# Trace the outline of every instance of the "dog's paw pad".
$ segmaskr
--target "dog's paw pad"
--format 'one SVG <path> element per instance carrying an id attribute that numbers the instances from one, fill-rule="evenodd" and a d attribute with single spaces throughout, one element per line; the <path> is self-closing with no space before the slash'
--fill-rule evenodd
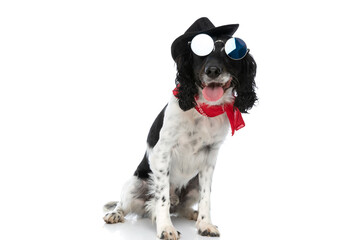
<path id="1" fill-rule="evenodd" d="M 200 222 L 198 225 L 198 234 L 202 236 L 216 237 L 220 237 L 220 233 L 217 227 L 217 226 L 207 223 Z"/>
<path id="2" fill-rule="evenodd" d="M 106 223 L 111 224 L 115 223 L 124 222 L 124 216 L 122 212 L 117 212 L 113 211 L 115 212 L 110 212 L 106 214 L 105 215 L 103 218 Z"/>
<path id="3" fill-rule="evenodd" d="M 180 239 L 180 237 L 181 233 L 178 231 L 172 226 L 168 226 L 168 227 L 163 228 L 159 237 L 159 239 L 164 240 L 176 240 Z"/>

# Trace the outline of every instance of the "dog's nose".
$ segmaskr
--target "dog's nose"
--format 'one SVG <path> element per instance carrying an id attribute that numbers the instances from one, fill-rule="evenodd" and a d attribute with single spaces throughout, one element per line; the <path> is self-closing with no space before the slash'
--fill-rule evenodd
<path id="1" fill-rule="evenodd" d="M 222 69 L 216 66 L 210 66 L 205 68 L 205 73 L 208 77 L 212 78 L 216 78 L 217 77 L 222 73 Z"/>

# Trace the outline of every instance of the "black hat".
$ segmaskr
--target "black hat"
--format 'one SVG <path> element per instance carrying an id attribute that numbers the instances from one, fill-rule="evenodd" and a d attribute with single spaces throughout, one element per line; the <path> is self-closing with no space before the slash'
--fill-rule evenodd
<path id="1" fill-rule="evenodd" d="M 239 24 L 233 24 L 216 27 L 213 24 L 208 18 L 204 17 L 202 17 L 194 22 L 185 32 L 184 34 L 180 36 L 172 43 L 171 50 L 172 58 L 175 60 L 184 50 L 188 45 L 188 42 L 193 39 L 192 38 L 198 34 L 203 33 L 210 35 L 214 35 L 219 34 L 232 36 L 235 32 L 239 26 Z"/>

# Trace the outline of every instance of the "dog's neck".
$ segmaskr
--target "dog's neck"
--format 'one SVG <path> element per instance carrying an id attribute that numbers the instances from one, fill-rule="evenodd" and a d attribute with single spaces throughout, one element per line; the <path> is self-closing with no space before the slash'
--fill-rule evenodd
<path id="1" fill-rule="evenodd" d="M 197 95 L 195 98 L 197 104 L 194 108 L 202 115 L 208 117 L 215 117 L 223 114 L 226 113 L 231 127 L 232 132 L 232 136 L 234 135 L 235 131 L 239 130 L 245 126 L 245 124 L 240 111 L 235 105 L 234 107 L 234 101 L 230 103 L 226 103 L 221 105 L 210 105 L 204 102 L 198 102 L 199 97 Z M 173 91 L 173 95 L 176 97 L 178 93 L 178 85 Z"/>

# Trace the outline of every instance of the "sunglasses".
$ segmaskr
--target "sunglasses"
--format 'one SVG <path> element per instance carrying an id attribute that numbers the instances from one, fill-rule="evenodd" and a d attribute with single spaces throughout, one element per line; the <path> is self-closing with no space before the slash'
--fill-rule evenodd
<path id="1" fill-rule="evenodd" d="M 245 57 L 246 55 L 249 51 L 245 43 L 242 39 L 233 37 L 228 39 L 225 43 L 221 40 L 218 40 L 214 41 L 209 35 L 205 34 L 197 34 L 192 40 L 192 41 L 188 43 L 190 44 L 192 52 L 198 56 L 202 56 L 201 57 L 209 55 L 215 48 L 215 43 L 220 42 L 224 43 L 225 45 L 224 50 L 227 56 L 232 59 L 235 60 L 239 60 Z"/>

